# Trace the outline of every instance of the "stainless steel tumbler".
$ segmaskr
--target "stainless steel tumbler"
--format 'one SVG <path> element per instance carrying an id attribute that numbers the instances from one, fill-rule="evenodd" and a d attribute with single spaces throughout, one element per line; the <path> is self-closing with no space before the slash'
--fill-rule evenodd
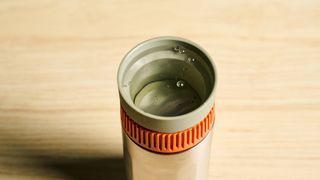
<path id="1" fill-rule="evenodd" d="M 216 70 L 214 64 L 206 51 L 196 44 L 188 40 L 176 37 L 159 37 L 141 43 L 132 49 L 123 59 L 118 70 L 118 84 L 121 108 L 121 118 L 123 137 L 123 146 L 127 180 L 206 180 L 208 176 L 212 130 L 215 118 L 214 105 L 214 93 L 216 85 Z"/>

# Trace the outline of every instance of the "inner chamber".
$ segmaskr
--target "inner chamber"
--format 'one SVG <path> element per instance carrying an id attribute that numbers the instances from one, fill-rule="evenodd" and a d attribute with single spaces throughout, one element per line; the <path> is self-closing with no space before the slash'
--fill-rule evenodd
<path id="1" fill-rule="evenodd" d="M 130 94 L 131 99 L 135 106 L 147 113 L 160 116 L 176 116 L 185 114 L 196 109 L 204 103 L 209 96 L 213 88 L 214 80 L 214 74 L 210 60 L 204 53 L 197 48 L 184 42 L 174 42 L 169 41 L 164 43 L 153 44 L 143 47 L 134 52 L 132 64 L 128 67 L 124 82 L 124 86 Z"/>

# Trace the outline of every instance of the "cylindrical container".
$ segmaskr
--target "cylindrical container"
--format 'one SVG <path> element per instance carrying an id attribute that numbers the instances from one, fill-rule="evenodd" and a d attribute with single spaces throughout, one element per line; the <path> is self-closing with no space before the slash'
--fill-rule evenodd
<path id="1" fill-rule="evenodd" d="M 215 116 L 214 107 L 214 93 L 216 85 L 216 70 L 214 64 L 206 51 L 196 44 L 188 40 L 176 37 L 160 37 L 143 42 L 132 49 L 123 59 L 118 70 L 118 84 L 121 108 L 121 118 L 123 137 L 123 146 L 126 170 L 127 180 L 206 180 L 208 176 L 212 130 Z"/>

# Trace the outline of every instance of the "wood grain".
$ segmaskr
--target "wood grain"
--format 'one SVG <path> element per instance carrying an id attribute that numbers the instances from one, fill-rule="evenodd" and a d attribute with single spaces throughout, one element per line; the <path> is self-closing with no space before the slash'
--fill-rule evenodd
<path id="1" fill-rule="evenodd" d="M 1 0 L 0 6 L 0 179 L 46 180 L 53 179 L 124 179 L 123 173 L 119 102 L 116 81 L 117 68 L 123 56 L 137 43 L 156 36 L 171 35 L 184 37 L 196 42 L 209 51 L 217 64 L 219 79 L 216 100 L 217 114 L 211 162 L 210 180 L 318 180 L 320 176 L 320 2 L 315 0 L 253 1 L 206 1 L 202 0 L 194 1 L 131 1 L 125 0 L 97 1 L 73 0 L 65 1 L 43 0 Z"/>

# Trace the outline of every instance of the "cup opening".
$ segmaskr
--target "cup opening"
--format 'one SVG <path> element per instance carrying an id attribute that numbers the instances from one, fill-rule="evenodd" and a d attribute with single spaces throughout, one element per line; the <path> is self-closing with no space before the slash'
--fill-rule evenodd
<path id="1" fill-rule="evenodd" d="M 141 44 L 135 48 L 124 58 L 128 62 L 123 74 L 122 82 L 123 88 L 135 106 L 145 112 L 155 115 L 169 117 L 182 115 L 193 111 L 202 105 L 209 97 L 214 88 L 215 80 L 215 74 L 211 60 L 204 52 L 194 45 L 183 41 L 164 39 L 156 41 L 151 41 Z"/>

